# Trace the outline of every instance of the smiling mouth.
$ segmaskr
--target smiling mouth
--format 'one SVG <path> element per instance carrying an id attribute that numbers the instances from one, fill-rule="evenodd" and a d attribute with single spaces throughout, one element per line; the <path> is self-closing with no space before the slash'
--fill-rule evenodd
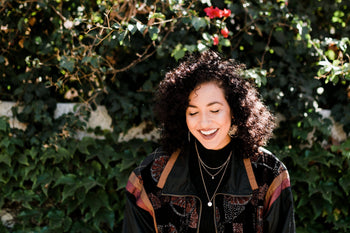
<path id="1" fill-rule="evenodd" d="M 200 130 L 200 133 L 206 136 L 212 135 L 212 134 L 216 133 L 218 129 L 213 129 L 211 130 L 205 130 L 207 131 L 203 130 Z"/>

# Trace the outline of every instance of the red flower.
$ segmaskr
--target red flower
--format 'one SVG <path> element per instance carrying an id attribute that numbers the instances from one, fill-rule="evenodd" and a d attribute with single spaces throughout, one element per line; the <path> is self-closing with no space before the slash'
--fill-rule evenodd
<path id="1" fill-rule="evenodd" d="M 211 18 L 209 19 L 212 19 L 218 17 L 220 17 L 218 18 L 222 17 L 222 15 L 221 10 L 216 7 L 214 9 L 212 5 L 211 7 L 208 7 L 203 10 L 207 13 L 205 14 Z"/>
<path id="2" fill-rule="evenodd" d="M 225 39 L 226 38 L 227 38 L 229 34 L 229 31 L 226 26 L 224 29 L 221 29 L 221 33 Z"/>
<path id="3" fill-rule="evenodd" d="M 205 14 L 210 17 L 210 19 L 216 18 L 229 17 L 231 14 L 231 10 L 226 9 L 222 10 L 216 7 L 214 9 L 212 5 L 211 7 L 208 7 L 203 10 L 207 13 Z"/>
<path id="4" fill-rule="evenodd" d="M 214 46 L 219 44 L 219 38 L 216 34 L 216 36 L 214 36 L 213 40 L 213 44 Z"/>
<path id="5" fill-rule="evenodd" d="M 225 10 L 222 10 L 222 16 L 225 17 L 229 17 L 231 14 L 231 10 L 227 9 L 223 9 Z"/>

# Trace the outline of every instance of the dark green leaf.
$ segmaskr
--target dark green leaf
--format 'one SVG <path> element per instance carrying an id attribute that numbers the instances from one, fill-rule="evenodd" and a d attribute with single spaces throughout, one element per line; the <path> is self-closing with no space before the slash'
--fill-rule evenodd
<path id="1" fill-rule="evenodd" d="M 194 27 L 196 31 L 198 31 L 202 28 L 206 27 L 207 25 L 207 20 L 201 17 L 193 17 L 191 22 L 193 27 Z"/>
<path id="2" fill-rule="evenodd" d="M 75 62 L 72 58 L 64 56 L 62 56 L 61 59 L 60 63 L 60 67 L 67 70 L 72 73 L 74 70 L 75 66 Z"/>

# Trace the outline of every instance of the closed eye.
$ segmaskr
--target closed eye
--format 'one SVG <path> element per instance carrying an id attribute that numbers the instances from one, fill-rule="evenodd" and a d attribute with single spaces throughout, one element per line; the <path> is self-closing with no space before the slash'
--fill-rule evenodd
<path id="1" fill-rule="evenodd" d="M 189 113 L 190 116 L 193 116 L 197 114 L 199 112 L 195 112 L 193 113 Z"/>
<path id="2" fill-rule="evenodd" d="M 221 110 L 214 110 L 210 111 L 213 113 L 217 113 Z"/>

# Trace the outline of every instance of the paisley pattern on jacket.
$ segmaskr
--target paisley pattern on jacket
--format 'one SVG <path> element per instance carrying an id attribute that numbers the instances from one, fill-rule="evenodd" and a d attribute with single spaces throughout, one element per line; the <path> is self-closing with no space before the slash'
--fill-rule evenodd
<path id="1" fill-rule="evenodd" d="M 242 181 L 247 187 L 237 189 L 237 194 L 229 191 L 218 194 L 214 197 L 215 219 L 217 233 L 261 232 L 295 232 L 292 199 L 288 173 L 284 165 L 274 155 L 264 150 L 258 158 L 249 160 L 248 166 L 238 160 L 234 163 L 236 167 L 231 170 L 237 172 L 238 182 Z M 147 211 L 154 221 L 154 232 L 162 233 L 177 232 L 195 233 L 199 227 L 201 211 L 201 201 L 191 189 L 186 176 L 188 172 L 183 165 L 187 161 L 184 154 L 168 156 L 160 150 L 151 154 L 134 172 L 134 176 L 130 176 L 126 190 L 135 197 L 135 206 Z M 279 219 L 271 218 L 277 210 L 279 214 Z M 252 179 L 256 180 L 257 187 L 252 188 Z M 177 187 L 184 187 L 185 192 Z M 248 172 L 251 165 L 252 172 Z M 281 200 L 289 200 L 286 202 Z"/>

